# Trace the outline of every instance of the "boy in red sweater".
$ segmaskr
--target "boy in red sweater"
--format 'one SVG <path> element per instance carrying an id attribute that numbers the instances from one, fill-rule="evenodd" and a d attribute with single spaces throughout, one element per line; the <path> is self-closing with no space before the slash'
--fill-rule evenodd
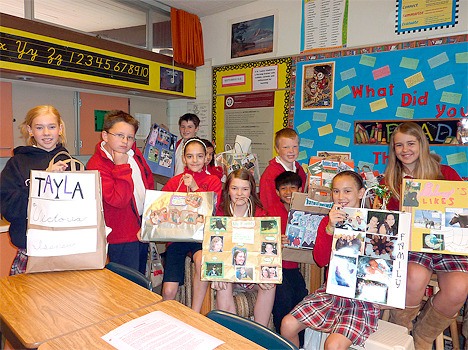
<path id="1" fill-rule="evenodd" d="M 103 207 L 106 224 L 113 231 L 106 237 L 109 244 L 108 249 L 109 260 L 135 269 L 145 274 L 148 250 L 148 243 L 139 242 L 137 235 L 140 230 L 146 189 L 154 189 L 153 175 L 142 154 L 136 147 L 135 136 L 140 123 L 130 115 L 122 111 L 112 111 L 105 116 L 102 134 L 103 141 L 98 143 L 94 154 L 87 163 L 87 170 L 99 170 L 102 184 Z"/>
<path id="2" fill-rule="evenodd" d="M 297 173 L 300 177 L 304 186 L 306 183 L 306 174 L 302 167 L 296 160 L 299 154 L 299 137 L 295 130 L 290 128 L 284 128 L 275 133 L 275 149 L 278 154 L 278 156 L 270 160 L 268 165 L 262 174 L 259 185 L 260 197 L 261 202 L 266 206 L 268 211 L 273 210 L 279 212 L 283 206 L 276 192 L 275 181 L 276 177 L 285 171 L 291 171 Z"/>
<path id="3" fill-rule="evenodd" d="M 280 333 L 282 319 L 309 293 L 306 288 L 305 281 L 301 273 L 297 262 L 282 260 L 283 279 L 282 284 L 277 285 L 274 305 L 272 311 L 274 324 L 277 332 Z M 276 177 L 275 181 L 275 185 L 277 196 L 280 200 L 282 205 L 280 207 L 276 206 L 268 210 L 268 216 L 279 216 L 281 219 L 281 225 L 282 241 L 283 245 L 288 242 L 287 236 L 285 235 L 289 210 L 290 208 L 292 193 L 302 191 L 302 179 L 297 173 L 289 171 L 285 171 Z M 299 336 L 301 345 L 303 342 L 304 332 L 300 332 Z"/>

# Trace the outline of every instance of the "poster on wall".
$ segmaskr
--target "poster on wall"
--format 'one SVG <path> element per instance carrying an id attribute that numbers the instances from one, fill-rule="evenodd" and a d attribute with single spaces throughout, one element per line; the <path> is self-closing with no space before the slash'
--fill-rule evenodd
<path id="1" fill-rule="evenodd" d="M 357 168 L 361 169 L 365 166 L 369 171 L 382 173 L 385 169 L 388 158 L 388 148 L 391 135 L 395 127 L 404 121 L 412 121 L 420 124 L 431 145 L 431 151 L 442 157 L 441 163 L 450 165 L 463 177 L 467 177 L 468 154 L 467 150 L 468 132 L 468 95 L 463 93 L 468 85 L 468 77 L 466 73 L 468 66 L 466 42 L 460 42 L 451 44 L 415 47 L 401 50 L 371 52 L 370 48 L 360 50 L 363 54 L 319 59 L 309 56 L 296 63 L 296 81 L 295 92 L 292 98 L 294 113 L 294 126 L 301 138 L 300 162 L 306 162 L 326 145 L 329 151 L 350 152 Z M 303 108 L 303 96 L 307 90 L 305 73 L 308 66 L 329 65 L 331 61 L 335 64 L 330 80 L 332 88 L 333 102 L 330 108 L 313 107 Z"/>
<path id="2" fill-rule="evenodd" d="M 301 52 L 329 48 L 345 47 L 347 43 L 348 2 L 348 0 L 303 0 L 302 5 L 301 46 Z"/>
<path id="3" fill-rule="evenodd" d="M 396 33 L 400 34 L 424 30 L 450 27 L 454 27 L 458 22 L 458 0 L 446 0 L 442 1 L 422 0 L 397 0 L 396 27 Z"/>
<path id="4" fill-rule="evenodd" d="M 333 108 L 333 87 L 334 65 L 333 61 L 328 63 L 316 64 L 303 65 L 303 86 L 304 86 L 302 98 L 302 109 L 323 108 Z"/>
<path id="5" fill-rule="evenodd" d="M 344 222 L 337 225 L 334 231 L 332 246 L 332 251 L 327 282 L 327 293 L 399 308 L 405 308 L 407 262 L 410 234 L 411 214 L 402 212 L 375 210 L 359 208 L 341 208 L 347 213 L 347 218 Z"/>
<path id="6" fill-rule="evenodd" d="M 468 183 L 457 181 L 427 180 L 412 179 L 404 179 L 402 191 L 403 196 L 402 205 L 404 210 L 412 213 L 411 251 L 445 254 L 468 255 Z"/>

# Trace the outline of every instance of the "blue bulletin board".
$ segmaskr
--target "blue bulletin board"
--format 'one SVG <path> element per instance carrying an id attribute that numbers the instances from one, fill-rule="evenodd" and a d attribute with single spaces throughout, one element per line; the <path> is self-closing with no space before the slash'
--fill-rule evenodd
<path id="1" fill-rule="evenodd" d="M 322 55 L 295 57 L 295 71 L 290 114 L 294 119 L 294 127 L 301 137 L 299 162 L 305 163 L 319 151 L 350 152 L 358 171 L 365 165 L 380 172 L 384 172 L 388 151 L 388 141 L 393 129 L 401 122 L 410 120 L 420 123 L 431 144 L 431 150 L 442 157 L 442 163 L 450 165 L 464 178 L 468 177 L 468 46 L 465 35 L 454 39 L 446 38 L 430 41 L 425 41 L 425 45 L 406 44 L 390 45 L 383 47 L 341 51 Z"/>

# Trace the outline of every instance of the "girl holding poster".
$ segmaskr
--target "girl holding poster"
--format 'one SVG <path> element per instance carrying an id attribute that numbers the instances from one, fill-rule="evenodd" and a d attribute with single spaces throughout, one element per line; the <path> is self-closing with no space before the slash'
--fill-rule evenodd
<path id="1" fill-rule="evenodd" d="M 219 216 L 235 216 L 240 217 L 251 216 L 258 217 L 267 216 L 255 190 L 256 188 L 254 177 L 248 170 L 242 168 L 230 173 L 226 181 L 223 191 L 222 200 L 216 214 Z M 258 291 L 257 299 L 254 308 L 254 320 L 259 323 L 267 327 L 274 304 L 276 285 L 268 283 L 261 284 L 253 284 L 241 285 L 246 289 L 254 289 Z M 218 281 L 212 282 L 212 288 L 217 290 L 216 301 L 216 308 L 236 314 L 236 309 L 233 296 L 233 283 Z M 244 251 L 238 250 L 234 254 L 234 263 L 239 265 L 238 257 L 241 253 L 245 255 Z M 243 258 L 240 265 L 245 265 L 245 258 Z"/>
<path id="2" fill-rule="evenodd" d="M 377 330 L 377 324 L 380 313 L 379 307 L 373 303 L 326 293 L 326 285 L 324 285 L 313 293 L 307 296 L 287 315 L 283 319 L 281 327 L 281 334 L 299 347 L 299 340 L 298 333 L 308 327 L 318 331 L 322 331 L 330 334 L 325 342 L 325 349 L 347 349 L 353 344 L 362 346 L 370 335 Z M 344 223 L 347 219 L 347 213 L 341 209 L 345 207 L 354 208 L 360 208 L 360 202 L 365 192 L 364 181 L 357 172 L 347 170 L 339 173 L 332 180 L 332 195 L 334 204 L 328 215 L 322 219 L 319 225 L 313 255 L 318 266 L 322 267 L 330 263 L 334 231 L 337 224 Z"/>
<path id="3" fill-rule="evenodd" d="M 10 275 L 25 273 L 27 264 L 26 245 L 27 215 L 30 170 L 64 171 L 69 167 L 63 160 L 67 159 L 66 155 L 57 156 L 60 160 L 49 167 L 49 163 L 56 154 L 62 151 L 68 152 L 64 145 L 66 141 L 64 121 L 55 107 L 48 105 L 39 105 L 28 111 L 24 120 L 20 127 L 21 133 L 26 142 L 26 146 L 20 146 L 14 149 L 14 155 L 8 161 L 0 176 L 1 213 L 10 223 L 9 231 L 11 242 L 17 247 L 18 251 L 11 268 Z"/>
<path id="4" fill-rule="evenodd" d="M 452 323 L 468 296 L 468 257 L 464 256 L 415 252 L 409 252 L 407 279 L 406 306 L 405 310 L 395 309 L 390 311 L 390 321 L 412 330 L 412 321 L 418 315 L 426 287 L 433 273 L 437 274 L 440 290 L 428 301 L 418 317 L 414 325 L 413 336 L 416 349 L 432 349 L 432 344 L 436 337 Z M 391 192 L 391 197 L 387 206 L 388 210 L 399 210 L 401 197 L 400 188 L 403 178 L 443 180 L 462 180 L 455 170 L 448 166 L 440 164 L 438 157 L 430 153 L 427 139 L 421 127 L 414 122 L 406 122 L 399 125 L 392 133 L 389 146 L 389 157 L 384 180 Z"/>

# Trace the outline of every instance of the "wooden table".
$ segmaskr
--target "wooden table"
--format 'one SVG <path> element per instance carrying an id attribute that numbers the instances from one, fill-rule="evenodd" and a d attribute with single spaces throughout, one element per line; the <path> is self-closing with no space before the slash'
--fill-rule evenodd
<path id="1" fill-rule="evenodd" d="M 192 326 L 225 342 L 225 343 L 216 348 L 222 350 L 229 350 L 250 349 L 255 350 L 264 348 L 234 332 L 224 327 L 174 300 L 170 300 L 155 304 L 111 319 L 60 337 L 47 341 L 39 346 L 39 350 L 86 349 L 115 349 L 100 337 L 121 325 L 138 317 L 154 311 L 161 311 L 180 320 Z"/>
<path id="2" fill-rule="evenodd" d="M 41 343 L 54 338 L 129 312 L 136 309 L 154 304 L 163 300 L 160 296 L 106 269 L 98 270 L 53 272 L 16 275 L 0 279 L 0 330 L 14 348 L 37 348 Z"/>

